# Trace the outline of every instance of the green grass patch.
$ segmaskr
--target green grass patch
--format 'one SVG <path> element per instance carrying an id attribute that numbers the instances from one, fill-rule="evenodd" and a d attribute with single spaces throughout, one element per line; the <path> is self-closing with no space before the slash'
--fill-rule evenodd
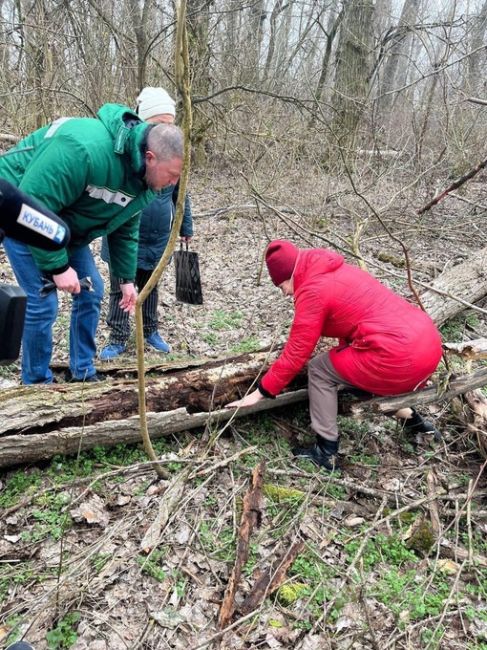
<path id="1" fill-rule="evenodd" d="M 473 312 L 467 312 L 449 320 L 440 328 L 440 331 L 444 340 L 450 342 L 459 342 L 463 341 L 466 327 L 468 326 L 474 329 L 478 328 L 480 324 L 479 318 L 477 314 Z"/>
<path id="2" fill-rule="evenodd" d="M 361 557 L 364 567 L 369 568 L 374 567 L 380 563 L 386 563 L 399 567 L 409 562 L 417 562 L 418 558 L 414 552 L 407 548 L 403 541 L 394 535 L 388 536 L 382 534 L 378 534 L 370 539 L 366 544 Z M 353 558 L 362 544 L 362 540 L 358 539 L 345 544 L 345 550 L 349 557 Z"/>
<path id="3" fill-rule="evenodd" d="M 40 471 L 36 469 L 26 474 L 24 470 L 20 470 L 12 474 L 6 481 L 5 487 L 0 494 L 0 508 L 8 508 L 18 503 L 21 498 L 29 496 L 36 493 L 42 482 L 42 476 Z"/>
<path id="4" fill-rule="evenodd" d="M 391 569 L 384 574 L 371 590 L 374 596 L 391 610 L 397 617 L 407 612 L 409 620 L 416 621 L 440 614 L 442 610 L 450 592 L 450 587 L 448 581 L 436 573 L 430 582 L 427 577 L 422 575 L 419 581 L 416 569 L 412 569 L 402 572 L 397 569 Z M 428 580 L 429 588 L 425 590 L 425 583 Z"/>
<path id="5" fill-rule="evenodd" d="M 77 631 L 77 626 L 81 616 L 79 612 L 71 612 L 62 618 L 53 629 L 46 634 L 46 639 L 49 650 L 66 650 L 72 647 L 76 642 L 78 638 Z"/>
<path id="6" fill-rule="evenodd" d="M 223 310 L 215 310 L 212 315 L 209 325 L 210 328 L 217 331 L 230 330 L 240 327 L 243 319 L 243 313 L 238 311 L 234 312 L 227 312 Z"/>
<path id="7" fill-rule="evenodd" d="M 142 573 L 155 579 L 156 581 L 161 582 L 165 581 L 167 577 L 167 572 L 162 566 L 168 552 L 164 549 L 156 549 L 148 556 L 142 555 L 138 555 L 136 559 L 137 563 L 141 568 Z"/>
<path id="8" fill-rule="evenodd" d="M 199 528 L 199 536 L 202 546 L 211 558 L 217 560 L 229 563 L 234 562 L 235 556 L 235 549 L 234 530 L 232 526 L 227 526 L 222 528 L 218 526 L 212 526 L 208 521 L 201 521 Z"/>
<path id="9" fill-rule="evenodd" d="M 236 344 L 230 348 L 230 352 L 237 354 L 243 354 L 253 352 L 259 350 L 261 345 L 259 339 L 255 337 L 249 337 L 244 339 L 243 339 L 237 344 Z"/>

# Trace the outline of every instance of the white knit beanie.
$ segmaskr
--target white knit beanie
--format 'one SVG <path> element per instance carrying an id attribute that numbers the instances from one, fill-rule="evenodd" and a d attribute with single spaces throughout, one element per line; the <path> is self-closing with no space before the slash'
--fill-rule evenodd
<path id="1" fill-rule="evenodd" d="M 145 87 L 138 96 L 137 101 L 137 112 L 140 118 L 145 121 L 157 115 L 165 114 L 169 114 L 175 117 L 175 102 L 163 88 L 157 87 Z"/>

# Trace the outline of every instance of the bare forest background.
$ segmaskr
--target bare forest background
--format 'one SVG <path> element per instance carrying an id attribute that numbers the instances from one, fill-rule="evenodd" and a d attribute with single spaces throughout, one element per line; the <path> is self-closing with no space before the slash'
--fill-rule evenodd
<path id="1" fill-rule="evenodd" d="M 301 162 L 331 168 L 363 162 L 364 151 L 395 157 L 400 171 L 409 170 L 425 183 L 434 175 L 458 175 L 480 156 L 485 139 L 485 109 L 474 100 L 487 97 L 485 83 L 487 4 L 484 0 L 404 0 L 348 0 L 344 2 L 286 0 L 188 0 L 188 16 L 195 123 L 193 139 L 196 167 L 206 164 L 209 155 L 254 170 L 275 171 Z M 104 101 L 132 104 L 143 85 L 162 85 L 175 94 L 173 82 L 175 25 L 175 4 L 150 0 L 69 0 L 0 0 L 0 55 L 1 61 L 0 98 L 4 131 L 16 135 L 25 134 L 61 115 L 93 115 Z"/>

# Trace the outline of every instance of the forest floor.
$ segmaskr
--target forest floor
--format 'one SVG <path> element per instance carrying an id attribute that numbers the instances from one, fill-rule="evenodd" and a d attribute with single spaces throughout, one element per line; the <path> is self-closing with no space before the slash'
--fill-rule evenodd
<path id="1" fill-rule="evenodd" d="M 223 431 L 187 432 L 154 444 L 171 478 L 159 482 L 139 445 L 98 448 L 74 458 L 57 457 L 49 462 L 5 471 L 0 478 L 0 647 L 23 635 L 39 650 L 70 648 L 74 650 L 296 648 L 302 650 L 427 648 L 482 650 L 487 649 L 487 526 L 485 465 L 459 404 L 432 407 L 429 414 L 443 432 L 443 442 L 407 439 L 391 419 L 368 416 L 340 419 L 342 473 L 331 475 L 291 456 L 290 447 L 310 436 L 307 406 L 294 407 L 237 421 Z M 261 270 L 263 250 L 268 239 L 287 236 L 302 246 L 334 244 L 338 248 L 360 250 L 370 271 L 400 293 L 408 294 L 400 247 L 373 216 L 364 222 L 365 206 L 346 183 L 290 172 L 275 194 L 262 183 L 259 190 L 277 212 L 261 203 L 259 213 L 242 178 L 217 171 L 192 179 L 195 225 L 194 250 L 199 251 L 205 303 L 196 307 L 175 302 L 172 265 L 162 277 L 160 295 L 160 332 L 174 347 L 170 358 L 232 355 L 260 348 L 284 338 L 292 317 L 292 303 L 281 296 Z M 414 277 L 425 282 L 486 244 L 483 178 L 474 179 L 467 188 L 421 219 L 413 216 L 409 205 L 422 205 L 421 193 L 401 192 L 400 184 L 374 178 L 361 183 L 377 206 L 392 205 L 383 214 L 388 226 L 410 248 Z M 235 562 L 241 515 L 254 469 L 265 460 L 259 524 L 250 535 L 249 551 L 236 592 L 234 617 L 222 636 L 217 624 L 219 609 Z M 243 604 L 262 574 L 274 567 L 299 541 L 303 543 L 280 588 L 262 598 L 248 615 Z M 470 310 L 442 328 L 445 340 L 486 337 L 487 325 L 483 315 Z M 56 331 L 56 360 L 62 382 L 70 299 L 63 296 Z M 18 366 L 0 367 L 0 388 L 18 384 Z M 0 251 L 0 270 L 8 281 L 13 277 Z M 154 524 L 163 532 L 153 541 L 145 535 Z M 101 322 L 99 347 L 107 340 L 107 327 Z M 133 361 L 133 342 L 124 358 Z M 423 187 L 424 200 L 435 192 Z"/>

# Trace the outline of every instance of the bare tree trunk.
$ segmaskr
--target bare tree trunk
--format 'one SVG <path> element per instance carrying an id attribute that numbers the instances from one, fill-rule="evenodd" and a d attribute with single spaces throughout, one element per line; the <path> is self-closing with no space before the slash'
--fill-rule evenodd
<path id="1" fill-rule="evenodd" d="M 260 80 L 260 61 L 264 28 L 264 24 L 266 17 L 265 5 L 263 0 L 252 0 L 249 11 L 250 11 L 246 41 L 244 45 L 246 51 L 245 64 L 245 70 L 242 79 L 244 83 L 255 84 Z"/>
<path id="2" fill-rule="evenodd" d="M 420 2 L 420 0 L 404 0 L 401 16 L 397 26 L 391 29 L 386 38 L 389 43 L 389 54 L 386 60 L 381 90 L 383 96 L 380 101 L 380 110 L 385 117 L 393 104 L 393 96 L 384 93 L 390 93 L 394 88 L 398 69 L 401 63 L 403 67 L 407 67 L 408 52 L 413 26 L 417 19 Z"/>
<path id="3" fill-rule="evenodd" d="M 426 100 L 424 103 L 423 122 L 416 143 L 416 159 L 418 164 L 421 164 L 428 123 L 430 119 L 433 108 L 433 103 L 438 84 L 442 73 L 438 72 L 438 74 L 434 74 L 430 82 L 429 90 L 426 91 Z M 452 30 L 451 26 L 447 33 L 442 53 L 438 53 L 438 57 L 435 56 L 434 68 L 440 70 L 447 61 L 452 47 L 452 43 L 451 34 Z M 452 25 L 455 15 L 456 3 L 453 3 L 449 17 L 449 21 Z M 441 45 L 437 48 L 440 49 Z"/>
<path id="4" fill-rule="evenodd" d="M 148 49 L 149 22 L 151 15 L 151 11 L 152 0 L 145 0 L 141 7 L 138 0 L 128 0 L 132 21 L 134 31 L 136 39 L 137 59 L 137 83 L 139 92 L 146 84 L 147 59 Z"/>
<path id="5" fill-rule="evenodd" d="M 334 139 L 340 148 L 345 159 L 349 158 L 354 146 L 358 127 L 365 105 L 368 87 L 370 60 L 373 7 L 373 0 L 348 0 L 344 5 L 344 14 L 340 29 L 340 35 L 337 52 L 337 64 L 333 100 L 334 118 L 331 125 L 331 132 Z"/>
<path id="6" fill-rule="evenodd" d="M 285 0 L 276 0 L 275 4 L 271 13 L 270 20 L 270 30 L 269 41 L 266 60 L 264 66 L 262 81 L 265 83 L 269 76 L 274 54 L 276 41 L 277 19 L 279 15 L 286 7 Z"/>
<path id="7" fill-rule="evenodd" d="M 204 0 L 188 0 L 188 28 L 189 50 L 192 75 L 192 91 L 193 95 L 206 97 L 209 93 L 211 84 L 210 71 L 209 23 L 211 3 Z M 192 135 L 193 157 L 195 167 L 203 167 L 207 158 L 206 148 L 207 132 L 211 125 L 211 121 L 203 112 L 201 108 L 196 105 L 193 120 Z"/>
<path id="8" fill-rule="evenodd" d="M 486 59 L 484 50 L 479 51 L 484 42 L 484 39 L 487 28 L 487 0 L 486 0 L 480 10 L 478 15 L 475 19 L 474 25 L 471 36 L 471 51 L 473 52 L 468 59 L 467 92 L 476 96 L 477 91 L 482 88 L 484 80 L 481 71 L 485 70 Z"/>
<path id="9" fill-rule="evenodd" d="M 320 74 L 315 93 L 315 98 L 317 106 L 314 112 L 309 125 L 310 128 L 315 125 L 317 113 L 319 109 L 319 104 L 322 98 L 325 83 L 328 75 L 330 59 L 334 40 L 343 17 L 343 10 L 339 14 L 330 14 L 326 32 L 326 44 L 321 64 Z"/>
<path id="10" fill-rule="evenodd" d="M 51 68 L 47 29 L 49 18 L 44 0 L 35 0 L 29 12 L 31 22 L 25 31 L 26 39 L 26 54 L 27 78 L 29 87 L 33 91 L 28 105 L 31 119 L 34 128 L 39 128 L 49 120 L 52 113 L 50 106 L 50 100 L 44 91 L 44 79 L 46 74 Z"/>

